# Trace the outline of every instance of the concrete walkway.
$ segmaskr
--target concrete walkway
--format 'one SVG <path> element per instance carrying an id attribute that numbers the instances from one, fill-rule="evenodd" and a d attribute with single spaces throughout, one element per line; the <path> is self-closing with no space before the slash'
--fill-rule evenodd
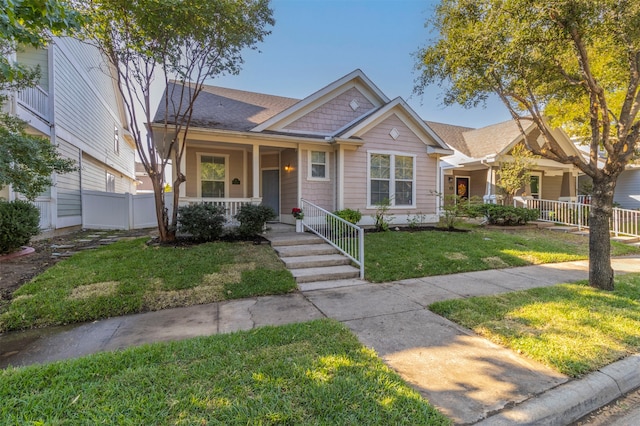
<path id="1" fill-rule="evenodd" d="M 579 380 L 572 380 L 548 368 L 492 343 L 424 308 L 435 301 L 481 295 L 495 294 L 536 287 L 548 286 L 587 278 L 587 261 L 533 266 L 413 279 L 383 284 L 372 284 L 358 280 L 346 280 L 323 285 L 314 284 L 295 294 L 247 299 L 119 317 L 75 326 L 0 335 L 0 367 L 26 365 L 76 357 L 101 351 L 114 350 L 141 344 L 250 329 L 265 325 L 278 325 L 327 317 L 335 318 L 350 328 L 363 344 L 374 348 L 382 358 L 431 403 L 458 424 L 568 424 L 640 385 L 640 356 L 632 356 Z M 617 273 L 640 272 L 640 258 L 616 258 L 612 262 Z"/>

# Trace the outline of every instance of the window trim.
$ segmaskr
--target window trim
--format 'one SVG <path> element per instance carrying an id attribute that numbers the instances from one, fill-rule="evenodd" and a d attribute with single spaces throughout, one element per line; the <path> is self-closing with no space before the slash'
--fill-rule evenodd
<path id="1" fill-rule="evenodd" d="M 307 175 L 307 180 L 312 181 L 330 181 L 330 152 L 321 150 L 311 150 L 310 148 L 307 152 L 308 163 L 307 161 L 308 168 Z M 312 152 L 321 152 L 325 153 L 325 177 L 312 177 L 312 164 L 322 164 L 320 163 L 312 163 Z"/>
<path id="2" fill-rule="evenodd" d="M 105 192 L 111 193 L 115 193 L 116 191 L 116 176 L 108 171 L 105 171 Z M 113 179 L 111 179 L 113 186 L 113 190 L 110 190 L 110 177 Z"/>
<path id="3" fill-rule="evenodd" d="M 203 198 L 202 193 L 201 163 L 202 156 L 220 157 L 224 159 L 225 172 L 224 187 L 225 197 L 219 199 L 224 199 L 229 198 L 229 160 L 230 154 L 222 154 L 207 152 L 196 152 L 197 166 L 197 198 Z M 209 198 L 218 198 L 216 197 L 206 197 Z"/>
<path id="4" fill-rule="evenodd" d="M 389 190 L 395 192 L 395 185 L 396 181 L 395 176 L 395 156 L 409 157 L 412 158 L 413 163 L 412 190 L 412 204 L 408 205 L 395 205 L 395 197 L 391 197 L 390 202 L 390 209 L 414 209 L 417 207 L 416 198 L 416 192 L 417 181 L 416 177 L 417 161 L 417 156 L 416 154 L 394 151 L 373 150 L 367 152 L 367 209 L 374 209 L 378 207 L 371 204 L 371 159 L 372 155 L 386 155 L 390 156 L 390 169 Z M 399 180 L 403 182 L 407 180 Z"/>
<path id="5" fill-rule="evenodd" d="M 119 154 L 120 152 L 120 134 L 119 127 L 116 125 L 114 125 L 114 152 L 115 154 Z"/>

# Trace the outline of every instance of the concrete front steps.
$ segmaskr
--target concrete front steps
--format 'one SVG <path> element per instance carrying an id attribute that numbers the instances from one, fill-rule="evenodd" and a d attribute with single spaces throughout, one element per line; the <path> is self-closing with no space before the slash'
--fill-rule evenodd
<path id="1" fill-rule="evenodd" d="M 266 235 L 272 246 L 285 265 L 290 271 L 298 284 L 324 282 L 353 279 L 359 277 L 359 269 L 351 266 L 351 261 L 337 250 L 322 239 L 310 233 L 282 232 L 278 233 L 270 233 Z"/>

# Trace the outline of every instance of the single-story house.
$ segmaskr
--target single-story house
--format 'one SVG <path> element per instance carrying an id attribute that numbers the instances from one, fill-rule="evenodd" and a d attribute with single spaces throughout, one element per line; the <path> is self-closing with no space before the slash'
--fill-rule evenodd
<path id="1" fill-rule="evenodd" d="M 187 180 L 179 189 L 180 203 L 209 201 L 224 202 L 232 212 L 239 203 L 261 203 L 273 207 L 282 222 L 294 223 L 291 211 L 304 199 L 330 211 L 348 208 L 360 210 L 363 216 L 360 225 L 373 224 L 377 205 L 389 199 L 389 213 L 394 215 L 394 224 L 399 224 L 418 214 L 430 223 L 437 222 L 442 174 L 440 168 L 441 157 L 454 153 L 437 134 L 399 97 L 391 100 L 360 70 L 355 70 L 301 100 L 206 85 L 203 92 L 198 96 L 181 166 Z M 156 133 L 164 132 L 165 102 L 163 97 L 151 128 Z"/>
<path id="2" fill-rule="evenodd" d="M 495 202 L 502 195 L 497 186 L 498 179 L 497 172 L 502 164 L 511 160 L 511 151 L 516 145 L 524 142 L 524 138 L 515 120 L 500 123 L 477 129 L 427 121 L 427 125 L 446 143 L 454 150 L 454 154 L 442 157 L 443 187 L 443 194 L 448 195 L 456 194 L 463 197 L 480 197 L 487 201 Z M 534 161 L 529 188 L 522 188 L 516 195 L 548 200 L 574 200 L 577 195 L 577 179 L 580 171 L 573 165 L 559 163 L 545 158 L 538 158 Z M 562 129 L 552 129 L 551 134 L 566 153 L 580 155 L 579 151 Z M 539 143 L 540 133 L 533 121 L 523 121 L 523 126 L 528 143 Z"/>

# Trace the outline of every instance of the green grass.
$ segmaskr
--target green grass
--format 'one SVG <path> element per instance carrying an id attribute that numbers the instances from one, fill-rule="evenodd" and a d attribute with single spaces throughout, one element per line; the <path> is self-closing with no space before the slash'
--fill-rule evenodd
<path id="1" fill-rule="evenodd" d="M 295 281 L 269 246 L 246 243 L 217 242 L 184 247 L 151 246 L 145 245 L 146 237 L 115 243 L 97 250 L 81 252 L 55 265 L 15 292 L 11 303 L 0 308 L 0 332 L 19 329 L 74 323 L 139 312 L 261 295 L 288 293 L 296 288 Z"/>
<path id="2" fill-rule="evenodd" d="M 438 302 L 428 307 L 434 312 L 462 325 L 495 342 L 508 347 L 572 377 L 577 377 L 596 370 L 630 354 L 640 352 L 640 274 L 630 274 L 616 278 L 615 290 L 611 292 L 594 289 L 583 283 L 540 288 L 493 296 Z"/>
<path id="3" fill-rule="evenodd" d="M 365 237 L 365 277 L 372 282 L 381 282 L 428 276 L 546 263 L 551 263 L 588 259 L 588 238 L 581 236 L 558 232 L 542 230 L 525 230 L 513 232 L 494 231 L 474 229 L 469 232 L 454 232 L 436 231 L 368 233 Z M 617 256 L 640 252 L 638 248 L 618 243 L 612 241 L 612 255 Z"/>
<path id="4" fill-rule="evenodd" d="M 450 423 L 378 359 L 373 351 L 362 346 L 345 327 L 330 319 L 279 327 L 264 327 L 252 331 L 143 346 L 118 352 L 98 354 L 79 359 L 39 366 L 0 371 L 0 417 L 8 424 L 133 424 L 139 425 L 264 424 L 318 425 L 335 424 L 372 425 L 444 425 Z"/>

